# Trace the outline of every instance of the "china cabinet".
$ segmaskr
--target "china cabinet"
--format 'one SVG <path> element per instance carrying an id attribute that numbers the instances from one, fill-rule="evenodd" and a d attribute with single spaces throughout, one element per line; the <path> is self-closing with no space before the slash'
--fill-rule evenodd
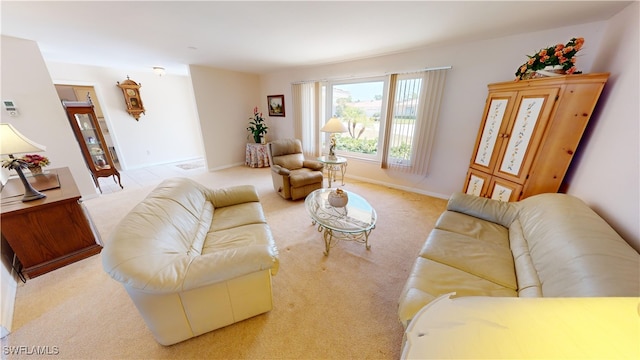
<path id="1" fill-rule="evenodd" d="M 121 182 L 119 173 L 115 166 L 112 158 L 96 117 L 93 106 L 91 102 L 67 101 L 62 101 L 64 106 L 70 123 L 83 154 L 86 164 L 92 175 L 96 187 L 102 192 L 98 178 L 112 176 L 119 186 L 123 188 Z"/>
<path id="2" fill-rule="evenodd" d="M 489 92 L 463 191 L 469 194 L 505 201 L 516 201 L 540 193 L 557 192 L 560 188 L 567 170 L 609 75 L 608 73 L 557 76 L 519 81 L 502 82 L 488 85 Z"/>

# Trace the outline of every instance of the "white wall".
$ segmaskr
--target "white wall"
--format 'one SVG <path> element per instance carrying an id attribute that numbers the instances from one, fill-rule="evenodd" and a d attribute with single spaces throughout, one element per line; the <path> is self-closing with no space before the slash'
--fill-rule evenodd
<path id="1" fill-rule="evenodd" d="M 259 100 L 260 88 L 258 75 L 237 72 L 201 66 L 190 66 L 190 71 L 200 122 L 208 169 L 215 169 L 244 164 L 245 158 L 245 143 L 254 141 L 246 136 L 250 134 L 246 129 L 249 124 L 249 118 L 253 116 L 253 110 L 257 105 L 260 111 L 266 113 L 266 97 L 262 105 Z M 269 118 L 264 121 L 269 126 Z M 271 135 L 267 132 L 267 138 Z"/>
<path id="2" fill-rule="evenodd" d="M 428 174 L 426 177 L 401 175 L 380 168 L 378 164 L 350 159 L 348 169 L 348 175 L 363 178 L 445 198 L 455 191 L 461 191 L 481 118 L 487 93 L 487 84 L 494 82 L 511 81 L 517 68 L 527 60 L 526 55 L 534 53 L 539 49 L 560 42 L 565 43 L 572 37 L 581 36 L 586 38 L 585 48 L 581 52 L 578 65 L 581 70 L 589 72 L 601 39 L 601 33 L 606 23 L 594 23 L 469 43 L 446 45 L 421 49 L 416 51 L 325 66 L 302 68 L 262 76 L 263 86 L 268 93 L 286 89 L 285 97 L 291 99 L 290 83 L 299 81 L 357 77 L 387 74 L 393 72 L 414 70 L 429 67 L 452 66 L 448 76 Z M 293 127 L 292 117 L 288 116 L 282 127 L 289 129 Z M 280 133 L 273 135 L 279 137 Z"/>
<path id="3" fill-rule="evenodd" d="M 93 182 L 83 160 L 81 151 L 70 126 L 65 112 L 60 102 L 51 78 L 37 44 L 33 41 L 1 36 L 2 64 L 1 95 L 3 99 L 10 99 L 16 102 L 20 114 L 17 118 L 8 116 L 5 111 L 1 111 L 1 121 L 13 124 L 18 130 L 33 141 L 46 146 L 46 152 L 41 153 L 51 160 L 50 168 L 69 167 L 82 196 L 95 196 L 96 192 Z"/>
<path id="4" fill-rule="evenodd" d="M 301 81 L 359 77 L 449 65 L 453 66 L 448 77 L 428 177 L 399 176 L 379 168 L 377 164 L 350 159 L 347 175 L 362 178 L 445 198 L 455 191 L 461 192 L 487 94 L 486 85 L 494 82 L 511 81 L 518 66 L 526 61 L 526 54 L 534 54 L 538 49 L 558 43 L 566 43 L 571 37 L 585 37 L 585 46 L 578 55 L 578 69 L 584 72 L 611 72 L 612 76 L 593 118 L 594 125 L 578 151 L 579 155 L 570 172 L 568 192 L 584 199 L 612 224 L 633 247 L 640 251 L 638 180 L 638 5 L 637 1 L 610 20 L 510 36 L 465 44 L 456 44 L 427 48 L 411 52 L 324 66 L 301 68 L 261 76 L 265 93 L 273 93 L 285 89 L 285 98 L 291 99 L 290 83 Z M 292 137 L 293 119 L 288 115 L 279 126 L 274 137 Z"/>
<path id="5" fill-rule="evenodd" d="M 96 190 L 82 158 L 81 152 L 70 127 L 64 110 L 61 105 L 36 42 L 1 36 L 1 63 L 2 67 L 1 90 L 2 99 L 13 99 L 18 107 L 20 115 L 12 118 L 3 110 L 0 116 L 1 122 L 10 123 L 25 136 L 38 143 L 46 146 L 46 152 L 40 153 L 51 159 L 51 168 L 69 167 L 79 189 L 83 196 L 95 194 Z M 1 283 L 0 294 L 0 324 L 3 329 L 11 329 L 13 310 L 16 288 L 16 281 L 10 274 L 10 259 L 3 259 L 0 274 Z"/>
<path id="6" fill-rule="evenodd" d="M 169 74 L 161 77 L 154 74 L 151 68 L 145 72 L 71 64 L 51 63 L 47 63 L 52 79 L 57 84 L 89 85 L 94 87 L 112 137 L 117 149 L 120 164 L 124 170 L 202 157 L 204 154 L 196 109 L 189 77 Z M 127 76 L 141 85 L 140 92 L 146 112 L 140 116 L 138 121 L 127 112 L 122 92 L 116 83 L 126 80 Z"/>
<path id="7" fill-rule="evenodd" d="M 602 96 L 596 114 L 596 119 L 592 122 L 577 154 L 572 171 L 569 175 L 569 188 L 567 192 L 583 199 L 640 252 L 640 194 L 640 171 L 640 110 L 639 106 L 640 92 L 639 28 L 640 3 L 636 2 L 611 19 L 604 30 L 603 40 L 594 63 L 593 72 L 611 72 L 611 76 Z"/>

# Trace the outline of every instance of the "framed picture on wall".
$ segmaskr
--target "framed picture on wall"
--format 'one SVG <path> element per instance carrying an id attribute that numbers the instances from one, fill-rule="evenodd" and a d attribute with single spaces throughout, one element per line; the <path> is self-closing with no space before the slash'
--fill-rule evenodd
<path id="1" fill-rule="evenodd" d="M 285 115 L 284 95 L 267 95 L 268 105 L 268 112 L 269 116 L 280 116 L 284 117 Z"/>

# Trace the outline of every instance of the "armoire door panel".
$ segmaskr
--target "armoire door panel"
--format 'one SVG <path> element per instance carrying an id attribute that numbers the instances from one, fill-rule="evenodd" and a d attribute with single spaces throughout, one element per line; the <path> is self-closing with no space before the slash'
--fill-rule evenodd
<path id="1" fill-rule="evenodd" d="M 490 192 L 489 197 L 494 200 L 505 201 L 505 202 L 514 201 L 518 200 L 522 191 L 522 186 L 518 184 L 507 181 L 494 177 L 493 177 L 489 186 Z"/>
<path id="2" fill-rule="evenodd" d="M 478 134 L 473 159 L 471 166 L 476 169 L 490 172 L 494 168 L 499 156 L 498 151 L 504 138 L 515 100 L 516 92 L 501 92 L 492 94 L 488 97 L 483 116 L 483 120 L 481 124 L 482 131 Z"/>
<path id="3" fill-rule="evenodd" d="M 552 112 L 554 103 L 559 89 L 555 88 L 523 91 L 518 95 L 516 102 L 517 108 L 508 131 L 509 136 L 499 154 L 499 163 L 493 174 L 518 183 L 523 183 L 527 175 L 527 171 L 533 160 L 528 154 L 536 151 Z"/>
<path id="4" fill-rule="evenodd" d="M 464 187 L 466 195 L 467 194 L 483 197 L 486 196 L 490 183 L 491 175 L 470 168 L 467 174 L 467 179 Z"/>

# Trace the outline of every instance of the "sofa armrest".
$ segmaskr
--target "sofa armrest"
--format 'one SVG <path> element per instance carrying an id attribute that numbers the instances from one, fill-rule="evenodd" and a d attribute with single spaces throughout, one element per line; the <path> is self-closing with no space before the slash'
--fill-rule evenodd
<path id="1" fill-rule="evenodd" d="M 322 170 L 324 166 L 325 165 L 320 162 L 315 160 L 304 160 L 303 165 L 303 167 L 318 171 Z"/>
<path id="2" fill-rule="evenodd" d="M 447 210 L 462 213 L 507 227 L 514 221 L 517 215 L 517 208 L 510 203 L 494 200 L 458 192 L 453 194 L 450 198 L 447 205 Z"/>
<path id="3" fill-rule="evenodd" d="M 214 208 L 218 208 L 222 207 L 235 205 L 248 202 L 259 202 L 259 197 L 256 188 L 252 185 L 238 185 L 240 186 L 235 186 L 210 190 L 208 194 L 208 199 L 213 204 Z"/>
<path id="4" fill-rule="evenodd" d="M 287 176 L 290 174 L 290 170 L 282 167 L 278 165 L 272 164 L 271 167 L 271 171 L 277 174 Z"/>

